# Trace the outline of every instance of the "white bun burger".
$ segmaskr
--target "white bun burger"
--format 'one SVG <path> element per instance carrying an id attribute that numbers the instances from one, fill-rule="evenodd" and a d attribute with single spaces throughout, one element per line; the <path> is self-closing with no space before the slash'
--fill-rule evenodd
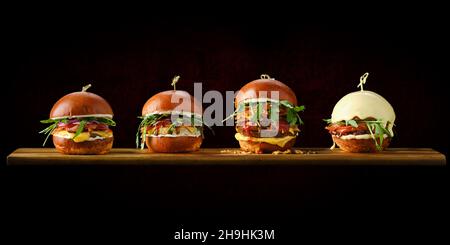
<path id="1" fill-rule="evenodd" d="M 343 151 L 350 152 L 374 152 L 381 151 L 388 147 L 394 135 L 393 128 L 396 116 L 393 108 L 387 100 L 375 92 L 362 90 L 369 73 L 362 75 L 359 87 L 361 87 L 361 91 L 349 93 L 338 101 L 333 110 L 331 118 L 326 120 L 329 124 L 326 128 L 331 135 L 334 143 L 340 147 Z"/>

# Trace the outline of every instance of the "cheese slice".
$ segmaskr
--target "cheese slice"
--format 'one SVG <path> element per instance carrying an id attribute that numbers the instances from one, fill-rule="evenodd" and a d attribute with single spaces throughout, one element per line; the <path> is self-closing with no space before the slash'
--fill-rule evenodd
<path id="1" fill-rule="evenodd" d="M 248 141 L 255 142 L 266 143 L 274 145 L 279 145 L 277 146 L 283 147 L 291 140 L 296 138 L 296 136 L 287 136 L 280 138 L 258 138 L 245 136 L 239 133 L 237 133 L 236 132 L 235 137 L 238 141 Z"/>
<path id="2" fill-rule="evenodd" d="M 91 135 L 87 132 L 82 132 L 84 133 L 81 133 L 77 136 L 74 138 L 73 137 L 73 141 L 77 143 L 82 142 L 89 140 L 90 136 Z"/>
<path id="3" fill-rule="evenodd" d="M 84 132 L 80 133 L 77 137 L 73 138 L 75 134 L 64 130 L 61 130 L 54 133 L 53 132 L 53 136 L 60 137 L 68 139 L 73 139 L 73 141 L 77 143 L 87 141 L 93 141 L 98 139 L 102 139 L 106 138 L 113 137 L 112 131 L 93 131 L 91 132 L 100 136 L 92 137 L 91 136 L 89 132 Z"/>

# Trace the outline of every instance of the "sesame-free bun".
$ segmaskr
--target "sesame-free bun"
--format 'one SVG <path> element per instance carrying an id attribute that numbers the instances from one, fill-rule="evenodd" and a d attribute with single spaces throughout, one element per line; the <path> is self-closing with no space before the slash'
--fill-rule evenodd
<path id="1" fill-rule="evenodd" d="M 343 120 L 351 120 L 355 118 L 363 119 L 372 118 L 384 121 L 385 123 L 389 122 L 388 126 L 387 124 L 388 129 L 392 136 L 394 135 L 392 128 L 394 124 L 396 116 L 393 108 L 387 100 L 380 95 L 374 92 L 370 91 L 356 91 L 358 92 L 353 92 L 346 95 L 337 102 L 333 110 L 331 118 L 332 123 L 339 122 Z"/>
<path id="2" fill-rule="evenodd" d="M 170 90 L 162 92 L 156 94 L 146 101 L 142 109 L 142 114 L 143 116 L 154 113 L 173 112 L 171 111 L 182 112 L 180 111 L 199 114 L 202 115 L 202 104 L 198 101 L 186 91 L 178 90 Z"/>
<path id="3" fill-rule="evenodd" d="M 165 153 L 172 153 L 193 152 L 199 150 L 203 140 L 201 136 L 195 137 L 180 136 L 176 137 L 146 137 L 146 144 L 149 149 L 154 152 Z"/>
<path id="4" fill-rule="evenodd" d="M 272 100 L 274 96 L 273 91 L 277 91 L 279 94 L 279 100 L 286 100 L 295 105 L 297 105 L 297 99 L 295 93 L 288 86 L 281 82 L 270 78 L 268 79 L 259 79 L 248 83 L 241 88 L 236 96 L 235 101 L 235 107 L 242 101 L 251 99 L 272 98 Z M 268 93 L 264 93 L 265 90 Z"/>
<path id="5" fill-rule="evenodd" d="M 50 118 L 72 117 L 79 116 L 91 116 L 112 117 L 113 113 L 112 109 L 108 102 L 104 99 L 96 94 L 88 92 L 74 92 L 64 96 L 56 102 L 51 110 L 50 114 Z"/>
<path id="6" fill-rule="evenodd" d="M 333 136 L 332 135 L 333 140 L 339 148 L 346 152 L 359 153 L 378 152 L 378 151 L 376 147 L 374 139 L 340 139 L 339 137 Z M 389 146 L 390 142 L 391 139 L 388 137 L 383 140 L 382 148 L 385 149 Z M 378 143 L 380 143 L 379 139 L 376 139 Z"/>
<path id="7" fill-rule="evenodd" d="M 243 86 L 238 92 L 235 98 L 235 107 L 238 108 L 239 103 L 246 101 L 257 101 L 261 99 L 277 100 L 281 101 L 285 100 L 293 104 L 294 106 L 297 105 L 297 98 L 293 90 L 285 84 L 266 75 L 261 75 L 261 78 L 250 82 Z M 240 146 L 243 151 L 255 153 L 271 153 L 275 151 L 285 151 L 292 148 L 295 142 L 295 138 L 289 141 L 282 147 L 278 145 L 260 141 L 256 141 L 242 140 L 237 138 L 239 142 Z M 274 92 L 278 92 L 278 97 L 277 99 Z"/>
<path id="8" fill-rule="evenodd" d="M 194 113 L 202 116 L 202 104 L 187 92 L 180 90 L 169 90 L 154 95 L 145 103 L 142 109 L 142 115 L 145 116 L 149 114 L 179 112 Z M 154 152 L 167 153 L 172 153 L 191 152 L 199 150 L 203 139 L 201 136 L 196 137 L 186 136 L 163 136 L 155 137 L 147 136 L 146 140 L 146 144 L 149 149 Z"/>
<path id="9" fill-rule="evenodd" d="M 87 155 L 92 154 L 90 155 L 104 154 L 108 153 L 111 149 L 113 144 L 113 137 L 91 141 L 75 142 L 71 139 L 56 136 L 52 136 L 54 145 L 57 150 L 58 151 L 64 154 L 79 155 Z"/>
<path id="10" fill-rule="evenodd" d="M 240 140 L 239 141 L 240 146 L 243 151 L 255 153 L 271 153 L 275 151 L 285 151 L 290 149 L 294 146 L 296 139 L 297 138 L 293 138 L 293 139 L 289 141 L 282 147 L 276 145 L 263 142 L 256 142 Z"/>

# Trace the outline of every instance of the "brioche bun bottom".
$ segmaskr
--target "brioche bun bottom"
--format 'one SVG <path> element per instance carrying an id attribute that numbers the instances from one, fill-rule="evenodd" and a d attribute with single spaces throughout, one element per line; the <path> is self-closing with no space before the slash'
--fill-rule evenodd
<path id="1" fill-rule="evenodd" d="M 148 149 L 154 152 L 167 153 L 174 153 L 193 152 L 199 150 L 203 140 L 201 136 L 195 137 L 182 136 L 178 137 L 146 137 L 146 144 Z"/>
<path id="2" fill-rule="evenodd" d="M 372 139 L 340 139 L 340 138 L 333 135 L 332 138 L 333 140 L 339 148 L 346 152 L 359 153 L 377 152 L 378 151 L 374 140 Z M 389 146 L 391 139 L 388 137 L 383 140 L 382 148 L 383 150 L 387 148 Z M 379 139 L 376 139 L 378 143 L 380 143 Z"/>
<path id="3" fill-rule="evenodd" d="M 75 142 L 71 139 L 64 138 L 62 137 L 52 136 L 54 145 L 57 151 L 64 154 L 79 155 L 93 155 L 104 154 L 108 153 L 111 149 L 113 144 L 113 137 L 91 141 Z"/>
<path id="4" fill-rule="evenodd" d="M 247 152 L 258 153 L 256 154 L 265 153 L 271 153 L 275 151 L 285 151 L 290 149 L 294 146 L 296 139 L 297 138 L 294 138 L 286 143 L 283 147 L 276 145 L 263 142 L 258 142 L 246 141 L 240 140 L 239 142 L 241 149 L 242 150 Z"/>

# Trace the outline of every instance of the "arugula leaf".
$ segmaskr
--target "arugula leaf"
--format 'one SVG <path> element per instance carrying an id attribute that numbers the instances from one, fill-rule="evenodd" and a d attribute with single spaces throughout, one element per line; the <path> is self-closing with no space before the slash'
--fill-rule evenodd
<path id="1" fill-rule="evenodd" d="M 57 123 L 54 123 L 44 130 L 38 133 L 43 133 L 47 134 L 47 135 L 42 146 L 46 146 L 45 145 L 49 137 L 53 132 L 57 126 Z"/>
<path id="2" fill-rule="evenodd" d="M 279 112 L 280 110 L 279 105 L 271 105 L 270 110 L 270 118 L 272 121 L 276 121 L 279 120 Z"/>
<path id="3" fill-rule="evenodd" d="M 72 138 L 73 139 L 74 139 L 82 133 L 87 122 L 86 120 L 82 120 L 80 121 L 75 134 Z"/>
<path id="4" fill-rule="evenodd" d="M 389 125 L 389 121 L 384 127 L 385 124 L 383 120 L 379 119 L 375 120 L 345 120 L 338 122 L 335 123 L 337 124 L 341 124 L 350 125 L 349 124 L 354 127 L 358 127 L 358 122 L 361 122 L 366 123 L 367 127 L 372 138 L 375 142 L 375 143 L 377 150 L 381 151 L 384 140 L 384 134 L 388 135 L 388 137 L 392 137 L 392 135 L 388 129 L 387 130 L 387 125 Z M 331 119 L 323 119 L 326 123 L 331 124 L 332 123 Z"/>
<path id="5" fill-rule="evenodd" d="M 375 123 L 373 124 L 375 128 L 375 134 L 378 135 L 383 134 L 384 132 L 381 128 L 381 126 L 379 124 Z"/>
<path id="6" fill-rule="evenodd" d="M 375 139 L 375 136 L 372 131 L 372 127 L 371 127 L 370 123 L 365 122 L 367 123 L 367 128 L 369 129 L 370 135 L 371 135 L 373 140 L 375 141 L 375 145 L 377 148 L 378 151 L 380 149 L 380 145 L 379 147 L 376 137 Z"/>
<path id="7" fill-rule="evenodd" d="M 278 103 L 278 104 L 287 108 L 287 120 L 290 125 L 302 124 L 304 123 L 301 119 L 298 113 L 305 110 L 305 106 L 295 106 L 285 99 L 280 101 L 250 102 L 242 102 L 238 104 L 238 108 L 232 114 L 225 118 L 222 122 L 229 120 L 231 118 L 235 117 L 238 113 L 243 112 L 245 107 L 247 106 L 250 108 L 252 115 L 250 119 L 253 122 L 259 124 L 259 120 L 262 119 L 261 114 L 263 111 L 264 104 L 269 102 L 273 104 Z M 271 112 L 270 117 L 272 121 L 275 118 L 273 113 L 279 114 L 279 109 Z M 271 110 L 276 106 L 270 106 Z"/>
<path id="8" fill-rule="evenodd" d="M 257 122 L 259 117 L 258 114 L 258 108 L 257 103 L 250 103 L 249 106 L 250 109 L 252 114 L 251 121 L 256 123 Z"/>
<path id="9" fill-rule="evenodd" d="M 44 123 L 52 123 L 51 125 L 44 129 L 39 132 L 41 134 L 46 134 L 46 137 L 44 141 L 42 146 L 46 146 L 45 145 L 49 137 L 53 132 L 56 128 L 58 124 L 61 121 L 58 119 L 48 119 L 46 120 L 42 120 L 39 122 Z"/>
<path id="10" fill-rule="evenodd" d="M 287 120 L 290 125 L 294 125 L 296 124 L 298 119 L 297 116 L 297 115 L 294 110 L 288 110 L 287 115 Z"/>
<path id="11" fill-rule="evenodd" d="M 368 121 L 366 121 L 367 126 L 371 135 L 374 140 L 377 150 L 380 151 L 382 150 L 382 147 L 379 145 L 375 135 L 372 129 L 372 124 Z"/>
<path id="12" fill-rule="evenodd" d="M 288 108 L 294 108 L 294 107 L 290 102 L 286 100 L 281 100 L 283 101 L 279 101 L 280 104 Z"/>
<path id="13" fill-rule="evenodd" d="M 190 119 L 191 121 L 191 125 L 195 125 L 196 123 L 195 116 L 193 115 L 192 114 Z"/>
<path id="14" fill-rule="evenodd" d="M 389 137 L 393 137 L 392 136 L 391 132 L 387 129 L 387 126 L 386 128 L 381 126 L 382 131 L 383 129 L 384 134 L 388 135 Z"/>
<path id="15" fill-rule="evenodd" d="M 261 120 L 263 111 L 264 111 L 264 103 L 258 103 L 257 108 L 257 118 L 258 122 Z"/>
<path id="16" fill-rule="evenodd" d="M 39 132 L 41 134 L 46 134 L 46 137 L 44 141 L 42 146 L 46 146 L 45 145 L 49 137 L 57 127 L 58 123 L 62 122 L 67 123 L 68 121 L 67 119 L 63 118 L 61 119 L 51 119 L 41 120 L 40 122 L 45 124 L 52 123 L 51 125 L 44 129 Z"/>
<path id="17" fill-rule="evenodd" d="M 102 118 L 97 118 L 93 119 L 99 122 L 102 123 L 103 123 L 109 126 L 116 126 L 116 122 L 109 118 L 104 118 L 104 117 Z"/>
<path id="18" fill-rule="evenodd" d="M 382 121 L 380 120 L 376 120 L 378 121 L 366 121 L 367 127 L 368 127 L 373 139 L 374 139 L 377 149 L 377 150 L 381 151 L 383 148 L 384 134 L 387 134 L 390 138 L 391 136 L 391 135 L 388 130 L 384 127 Z M 378 137 L 379 143 L 377 140 Z"/>
<path id="19" fill-rule="evenodd" d="M 296 112 L 300 112 L 305 110 L 305 106 L 303 105 L 301 106 L 295 106 L 294 109 Z"/>
<path id="20" fill-rule="evenodd" d="M 40 120 L 40 122 L 45 124 L 48 123 L 52 123 L 59 122 L 59 120 L 55 119 L 47 119 L 45 120 Z"/>
<path id="21" fill-rule="evenodd" d="M 354 120 L 347 120 L 345 121 L 346 125 L 350 124 L 352 126 L 356 128 L 358 127 L 358 123 Z"/>
<path id="22" fill-rule="evenodd" d="M 140 147 L 142 149 L 144 148 L 144 144 L 147 137 L 147 128 L 146 126 L 141 130 L 143 130 L 143 134 Z"/>
<path id="23" fill-rule="evenodd" d="M 382 148 L 383 144 L 384 136 L 384 132 L 381 125 L 379 124 L 374 124 L 375 126 L 375 134 L 378 135 L 378 136 L 380 140 L 380 148 Z"/>
<path id="24" fill-rule="evenodd" d="M 62 117 L 64 118 L 52 119 L 40 120 L 41 123 L 46 124 L 51 123 L 51 125 L 44 129 L 39 132 L 39 133 L 44 134 L 46 134 L 46 137 L 43 144 L 44 147 L 50 135 L 52 135 L 54 131 L 58 126 L 59 123 L 68 123 L 70 118 L 71 119 L 76 119 L 78 118 L 76 117 Z M 72 139 L 79 135 L 82 131 L 83 130 L 86 123 L 92 121 L 97 121 L 101 123 L 107 124 L 109 126 L 116 126 L 116 124 L 113 120 L 109 118 L 99 117 L 86 117 L 82 118 L 77 119 L 81 119 L 79 127 L 78 127 L 75 135 Z M 83 120 L 85 122 L 82 124 Z M 82 127 L 80 127 L 81 124 Z"/>
<path id="25" fill-rule="evenodd" d="M 288 101 L 286 100 L 281 100 L 283 101 L 279 101 L 279 103 L 288 109 L 287 112 L 287 120 L 290 125 L 303 124 L 304 124 L 303 120 L 301 118 L 298 113 L 301 112 L 305 110 L 305 106 L 303 105 L 299 106 L 295 106 Z"/>
<path id="26" fill-rule="evenodd" d="M 148 134 L 147 131 L 147 127 L 156 125 L 157 122 L 172 115 L 169 113 L 165 113 L 163 114 L 153 114 L 145 116 L 139 116 L 138 118 L 142 119 L 138 127 L 136 134 L 136 147 L 144 150 L 145 142 L 146 138 Z M 196 127 L 196 122 L 200 124 L 200 125 L 204 125 L 208 127 L 214 134 L 214 132 L 209 126 L 205 124 L 201 118 L 192 113 L 191 114 L 190 118 L 180 117 L 170 124 L 168 130 L 168 134 L 172 134 L 175 127 L 180 126 L 184 123 L 189 124 Z M 201 129 L 202 138 L 203 136 L 203 129 Z"/>
<path id="27" fill-rule="evenodd" d="M 172 122 L 167 131 L 168 134 L 172 134 L 174 129 L 176 128 L 174 127 L 181 126 L 183 122 L 183 119 L 182 118 L 178 118 L 173 122 Z"/>
<path id="28" fill-rule="evenodd" d="M 136 137 L 136 147 L 142 149 L 144 148 L 144 145 L 147 134 L 147 127 L 155 125 L 159 120 L 170 115 L 170 114 L 165 113 L 167 114 L 155 114 L 144 116 L 139 116 L 138 118 L 142 119 L 137 130 Z M 141 138 L 141 134 L 142 132 L 142 136 Z"/>

